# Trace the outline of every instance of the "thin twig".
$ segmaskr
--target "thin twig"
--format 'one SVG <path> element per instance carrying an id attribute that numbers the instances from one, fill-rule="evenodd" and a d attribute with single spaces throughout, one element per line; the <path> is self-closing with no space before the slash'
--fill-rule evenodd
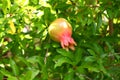
<path id="1" fill-rule="evenodd" d="M 89 80 L 93 80 L 91 78 L 87 76 L 82 74 L 76 73 L 77 76 L 81 76 Z"/>
<path id="2" fill-rule="evenodd" d="M 47 61 L 47 57 L 49 56 L 48 50 L 49 51 L 48 47 L 46 50 L 46 52 L 44 60 L 45 65 Z M 50 43 L 50 39 L 49 38 L 48 43 Z"/>
<path id="3" fill-rule="evenodd" d="M 114 54 L 109 54 L 108 57 L 115 56 L 115 55 L 119 55 L 120 53 L 116 53 Z"/>

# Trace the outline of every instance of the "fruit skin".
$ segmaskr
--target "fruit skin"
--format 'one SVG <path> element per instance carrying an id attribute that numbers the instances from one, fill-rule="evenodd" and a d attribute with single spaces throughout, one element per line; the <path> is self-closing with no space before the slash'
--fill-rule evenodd
<path id="1" fill-rule="evenodd" d="M 71 50 L 75 50 L 74 46 L 77 45 L 73 38 L 71 37 L 72 33 L 72 28 L 70 24 L 66 19 L 62 18 L 59 18 L 57 19 L 51 23 L 48 29 L 49 34 L 50 36 L 53 40 L 61 43 L 62 48 L 68 50 L 70 47 Z"/>

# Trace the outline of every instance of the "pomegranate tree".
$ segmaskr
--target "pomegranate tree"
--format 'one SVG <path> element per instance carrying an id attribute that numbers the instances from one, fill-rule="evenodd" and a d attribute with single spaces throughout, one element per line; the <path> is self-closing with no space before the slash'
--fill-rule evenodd
<path id="1" fill-rule="evenodd" d="M 77 45 L 73 38 L 71 37 L 72 33 L 72 28 L 70 24 L 66 19 L 62 18 L 59 18 L 57 19 L 51 23 L 48 29 L 49 34 L 51 38 L 55 41 L 60 42 L 61 45 L 63 49 L 69 50 L 69 47 L 71 50 L 75 50 L 75 47 L 73 46 Z"/>

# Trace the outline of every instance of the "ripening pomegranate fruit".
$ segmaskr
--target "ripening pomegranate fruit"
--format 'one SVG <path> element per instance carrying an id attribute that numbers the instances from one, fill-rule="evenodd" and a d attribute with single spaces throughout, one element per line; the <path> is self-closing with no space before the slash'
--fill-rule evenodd
<path id="1" fill-rule="evenodd" d="M 71 50 L 75 50 L 75 47 L 73 47 L 77 45 L 73 38 L 71 37 L 72 33 L 72 28 L 70 24 L 66 19 L 62 18 L 59 18 L 57 19 L 51 23 L 48 29 L 49 34 L 51 38 L 55 41 L 60 42 L 61 45 L 63 49 L 69 50 L 69 47 Z"/>

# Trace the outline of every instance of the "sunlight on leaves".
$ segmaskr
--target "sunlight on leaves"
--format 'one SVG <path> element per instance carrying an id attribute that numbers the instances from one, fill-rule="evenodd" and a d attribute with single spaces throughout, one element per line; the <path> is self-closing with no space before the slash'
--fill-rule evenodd
<path id="1" fill-rule="evenodd" d="M 8 30 L 8 33 L 13 34 L 15 34 L 16 30 L 15 26 L 12 20 L 11 20 L 7 23 L 9 23 L 9 26 L 11 30 Z"/>

